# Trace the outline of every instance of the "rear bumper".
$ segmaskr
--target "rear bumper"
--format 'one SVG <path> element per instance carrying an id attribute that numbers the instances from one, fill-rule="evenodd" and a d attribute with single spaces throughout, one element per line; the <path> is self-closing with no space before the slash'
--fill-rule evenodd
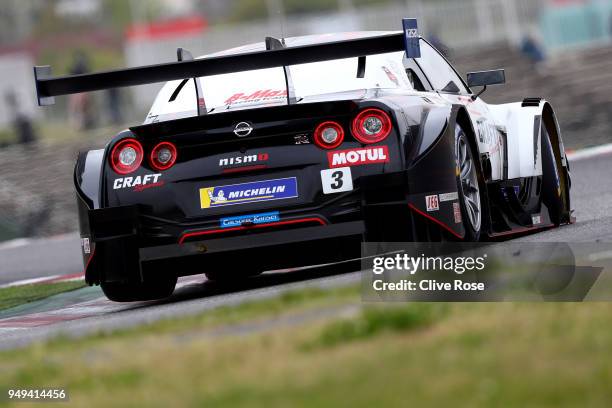
<path id="1" fill-rule="evenodd" d="M 141 268 L 145 273 L 149 269 L 146 265 L 152 265 L 154 271 L 172 271 L 180 276 L 210 272 L 215 273 L 221 272 L 230 276 L 237 276 L 246 271 L 258 272 L 256 271 L 275 270 L 310 265 L 326 264 L 359 257 L 364 230 L 364 222 L 351 222 L 333 225 L 307 227 L 291 230 L 259 233 L 255 235 L 208 239 L 187 243 L 142 248 L 138 251 Z"/>
<path id="2" fill-rule="evenodd" d="M 363 220 L 315 226 L 296 226 L 296 228 L 275 230 L 272 225 L 270 230 L 246 231 L 238 235 L 220 237 L 216 234 L 198 236 L 193 240 L 150 246 L 142 246 L 139 208 L 134 206 L 95 210 L 87 210 L 93 250 L 89 258 L 85 258 L 86 270 L 86 281 L 90 284 L 97 284 L 101 282 L 145 280 L 150 273 L 171 273 L 181 276 L 205 273 L 209 271 L 226 270 L 230 273 L 235 269 L 269 270 L 336 262 L 359 256 L 366 229 Z"/>
<path id="3" fill-rule="evenodd" d="M 274 252 L 279 251 L 278 257 L 280 257 L 280 252 L 289 249 L 296 249 L 296 252 L 291 251 L 291 258 L 295 258 L 300 249 L 313 243 L 323 245 L 328 241 L 340 238 L 356 238 L 360 241 L 365 231 L 365 224 L 361 221 L 357 221 L 339 224 L 309 227 L 293 230 L 266 232 L 257 234 L 254 240 L 252 235 L 200 240 L 196 242 L 141 248 L 139 252 L 140 261 L 145 262 L 205 255 L 209 256 L 234 254 L 240 251 L 260 251 L 272 247 Z M 308 259 L 312 259 L 313 253 L 308 253 Z"/>

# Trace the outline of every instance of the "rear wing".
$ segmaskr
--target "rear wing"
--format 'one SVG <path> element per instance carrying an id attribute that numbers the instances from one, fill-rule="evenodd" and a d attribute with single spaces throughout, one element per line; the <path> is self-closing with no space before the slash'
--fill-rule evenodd
<path id="1" fill-rule="evenodd" d="M 407 58 L 420 58 L 419 37 L 416 19 L 403 19 L 403 33 L 391 34 L 293 47 L 267 47 L 267 51 L 262 51 L 190 60 L 94 73 L 68 76 L 51 77 L 51 66 L 35 66 L 34 72 L 38 104 L 41 106 L 55 104 L 54 96 L 101 90 L 118 87 L 125 87 L 181 79 L 278 67 L 356 57 L 406 50 Z M 360 57 L 360 69 L 364 63 Z M 286 86 L 290 88 L 290 80 Z"/>

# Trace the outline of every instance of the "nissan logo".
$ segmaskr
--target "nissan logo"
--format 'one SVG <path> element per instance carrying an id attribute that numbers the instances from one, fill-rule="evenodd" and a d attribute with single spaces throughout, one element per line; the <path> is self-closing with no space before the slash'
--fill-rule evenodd
<path id="1" fill-rule="evenodd" d="M 240 122 L 235 126 L 234 131 L 233 131 L 236 136 L 241 137 L 245 137 L 251 134 L 253 130 L 253 127 L 247 122 Z"/>

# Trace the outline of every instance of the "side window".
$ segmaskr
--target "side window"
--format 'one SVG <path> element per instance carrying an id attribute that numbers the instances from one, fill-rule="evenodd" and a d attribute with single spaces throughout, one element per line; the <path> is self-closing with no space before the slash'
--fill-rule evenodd
<path id="1" fill-rule="evenodd" d="M 413 88 L 418 91 L 430 91 L 431 89 L 427 80 L 423 75 L 422 71 L 413 59 L 409 59 L 404 56 L 403 60 L 403 64 L 405 71 L 407 77 Z"/>
<path id="2" fill-rule="evenodd" d="M 467 94 L 468 92 L 464 84 L 456 73 L 446 60 L 430 45 L 425 41 L 421 40 L 421 58 L 416 61 L 424 72 L 434 89 L 439 92 L 448 93 Z"/>

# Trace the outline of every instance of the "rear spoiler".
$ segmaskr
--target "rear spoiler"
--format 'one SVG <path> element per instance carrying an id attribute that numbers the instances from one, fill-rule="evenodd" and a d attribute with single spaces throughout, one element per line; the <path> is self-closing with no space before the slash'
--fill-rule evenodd
<path id="1" fill-rule="evenodd" d="M 420 58 L 419 37 L 416 19 L 403 19 L 403 33 L 392 34 L 339 41 L 291 47 L 270 47 L 265 51 L 253 52 L 168 63 L 79 75 L 51 77 L 51 66 L 35 66 L 34 72 L 38 104 L 42 106 L 55 104 L 54 96 L 101 90 L 111 88 L 132 86 L 181 79 L 277 67 L 364 56 L 405 50 L 409 58 Z"/>

